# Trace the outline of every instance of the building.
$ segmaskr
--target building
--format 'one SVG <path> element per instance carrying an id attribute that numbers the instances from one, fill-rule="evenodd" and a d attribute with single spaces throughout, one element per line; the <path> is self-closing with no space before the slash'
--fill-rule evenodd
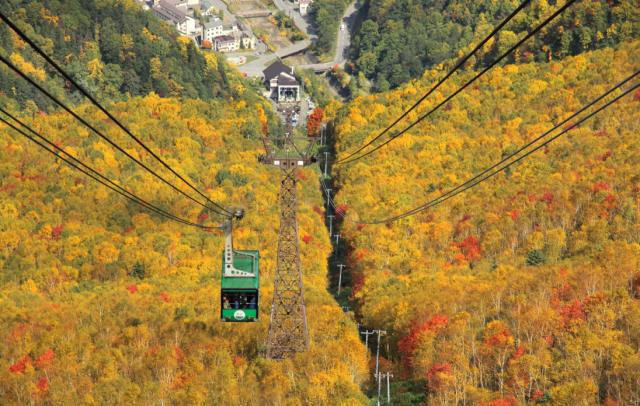
<path id="1" fill-rule="evenodd" d="M 294 69 L 277 60 L 266 68 L 263 72 L 265 84 L 269 90 L 271 98 L 279 102 L 287 102 L 300 101 L 300 85 L 294 75 Z"/>
<path id="2" fill-rule="evenodd" d="M 247 49 L 254 49 L 256 46 L 256 38 L 252 35 L 251 35 L 244 32 L 241 35 L 241 42 L 242 48 Z"/>
<path id="3" fill-rule="evenodd" d="M 203 0 L 200 6 L 200 11 L 203 16 L 212 16 L 218 13 L 218 11 L 214 5 L 214 4 L 213 0 Z"/>
<path id="4" fill-rule="evenodd" d="M 218 36 L 214 38 L 213 45 L 215 50 L 219 52 L 231 52 L 236 51 L 240 49 L 240 41 L 236 38 L 232 36 L 228 35 L 221 35 L 223 36 Z"/>
<path id="5" fill-rule="evenodd" d="M 233 21 L 233 23 L 225 25 L 223 25 L 222 30 L 222 35 L 233 35 L 239 32 L 239 28 L 237 23 Z"/>
<path id="6" fill-rule="evenodd" d="M 176 8 L 186 13 L 193 15 L 194 9 L 198 9 L 200 6 L 200 0 L 165 0 L 166 2 L 171 4 Z"/>
<path id="7" fill-rule="evenodd" d="M 313 0 L 299 0 L 299 12 L 301 16 L 304 16 L 308 14 L 310 5 L 311 5 L 312 1 Z"/>
<path id="8" fill-rule="evenodd" d="M 201 30 L 199 25 L 195 19 L 176 7 L 171 1 L 163 0 L 155 0 L 152 8 L 155 15 L 161 19 L 175 26 L 179 33 L 191 36 L 198 35 Z"/>
<path id="9" fill-rule="evenodd" d="M 213 43 L 214 38 L 223 35 L 223 24 L 222 20 L 218 19 L 213 19 L 213 20 L 205 24 L 203 28 L 203 39 L 211 41 Z"/>
<path id="10" fill-rule="evenodd" d="M 253 49 L 256 45 L 256 38 L 251 34 L 249 30 L 245 27 L 235 22 L 224 26 L 222 21 L 216 18 L 203 26 L 203 39 L 211 42 L 213 49 L 219 52 L 231 52 L 241 49 Z M 233 44 L 229 38 L 233 38 Z"/>

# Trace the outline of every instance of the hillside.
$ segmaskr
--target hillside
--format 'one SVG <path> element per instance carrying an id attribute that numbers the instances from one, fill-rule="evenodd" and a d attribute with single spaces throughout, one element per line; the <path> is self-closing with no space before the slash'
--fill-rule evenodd
<path id="1" fill-rule="evenodd" d="M 326 259 L 331 249 L 321 218 L 313 208 L 323 204 L 312 169 L 301 171 L 300 233 L 303 238 L 302 262 L 312 349 L 289 361 L 270 361 L 263 358 L 271 301 L 277 240 L 279 171 L 257 163 L 261 143 L 242 128 L 262 126 L 254 113 L 261 108 L 242 101 L 235 103 L 170 100 L 149 96 L 117 104 L 113 114 L 126 115 L 132 129 L 197 185 L 202 185 L 214 200 L 247 208 L 247 215 L 234 235 L 238 249 L 261 249 L 262 290 L 260 322 L 251 325 L 226 324 L 219 321 L 222 236 L 170 223 L 140 209 L 50 157 L 5 127 L 0 127 L 0 327 L 0 375 L 0 402 L 4 404 L 146 404 L 162 402 L 174 404 L 363 404 L 360 387 L 366 375 L 365 351 L 354 324 L 335 303 L 326 290 Z M 32 121 L 43 134 L 140 193 L 142 197 L 187 218 L 216 224 L 195 206 L 128 162 L 64 114 L 41 114 Z M 126 148 L 137 150 L 110 122 L 100 122 L 100 127 Z M 96 115 L 94 109 L 82 105 L 81 114 Z M 143 161 L 155 165 L 147 156 Z"/>
<path id="2" fill-rule="evenodd" d="M 129 96 L 145 95 L 151 92 L 164 96 L 208 99 L 235 95 L 226 78 L 223 65 L 210 65 L 189 38 L 179 37 L 175 29 L 142 9 L 135 0 L 70 0 L 62 1 L 8 0 L 1 3 L 0 10 L 7 15 L 55 60 L 65 65 L 65 69 L 84 86 L 101 99 L 121 100 Z M 5 24 L 0 26 L 0 52 L 10 57 L 14 63 L 42 79 L 46 79 L 48 88 L 59 96 L 70 90 L 67 84 L 49 69 L 45 69 L 45 62 L 18 38 Z M 11 89 L 9 96 L 14 97 L 24 106 L 29 99 L 42 108 L 51 106 L 44 98 L 2 66 L 0 70 L 0 89 Z M 74 97 L 76 93 L 72 91 L 71 100 L 78 101 Z"/>
<path id="3" fill-rule="evenodd" d="M 336 201 L 347 213 L 340 231 L 350 249 L 348 265 L 354 282 L 352 295 L 361 324 L 390 332 L 390 361 L 402 383 L 394 386 L 396 405 L 428 398 L 428 404 L 467 404 L 508 405 L 541 403 L 564 405 L 628 405 L 640 403 L 640 237 L 639 206 L 640 92 L 628 97 L 504 173 L 439 206 L 392 224 L 363 226 L 355 223 L 401 213 L 438 196 L 542 133 L 640 67 L 640 41 L 551 62 L 511 65 L 494 69 L 432 117 L 370 157 L 345 166 L 335 165 L 337 194 Z M 426 71 L 421 79 L 388 93 L 357 99 L 338 113 L 335 126 L 338 159 L 377 133 L 422 95 L 444 72 Z M 412 119 L 433 106 L 475 73 L 468 70 L 449 81 L 408 118 Z"/>
<path id="4" fill-rule="evenodd" d="M 468 50 L 471 44 L 477 43 L 520 4 L 519 0 L 446 1 L 442 0 L 400 0 L 396 1 L 370 0 L 366 4 L 366 11 L 352 46 L 352 58 L 355 63 L 355 69 L 374 81 L 376 91 L 384 91 L 398 86 L 420 76 L 426 68 L 434 68 L 439 64 L 460 56 Z M 522 63 L 555 60 L 590 50 L 608 47 L 640 35 L 640 9 L 634 0 L 613 1 L 598 0 L 594 1 L 579 1 L 538 35 L 520 52 L 511 56 L 510 62 Z M 531 27 L 545 19 L 564 1 L 533 0 L 498 36 L 496 40 L 492 40 L 474 60 L 475 67 L 482 67 L 526 34 Z"/>
<path id="5" fill-rule="evenodd" d="M 362 404 L 367 401 L 361 390 L 367 379 L 367 359 L 352 317 L 344 313 L 327 291 L 327 262 L 332 249 L 319 212 L 323 202 L 312 168 L 299 173 L 301 255 L 310 339 L 310 350 L 284 362 L 265 359 L 265 347 L 273 290 L 279 217 L 279 170 L 258 164 L 262 132 L 278 133 L 280 125 L 270 106 L 215 53 L 201 54 L 194 45 L 130 0 L 8 1 L 0 7 L 149 147 L 217 202 L 246 209 L 246 215 L 234 232 L 236 249 L 260 249 L 261 279 L 260 322 L 243 324 L 219 322 L 222 235 L 171 222 L 140 208 L 67 166 L 0 122 L 0 342 L 0 405 L 46 404 L 137 404 L 240 405 L 267 404 Z M 3 65 L 0 69 L 0 104 L 58 145 L 152 203 L 183 218 L 206 225 L 218 226 L 220 221 L 151 176 L 47 100 Z M 84 98 L 2 24 L 0 28 L 0 52 L 53 94 L 75 106 L 75 110 L 131 154 L 169 179 L 176 180 Z"/>

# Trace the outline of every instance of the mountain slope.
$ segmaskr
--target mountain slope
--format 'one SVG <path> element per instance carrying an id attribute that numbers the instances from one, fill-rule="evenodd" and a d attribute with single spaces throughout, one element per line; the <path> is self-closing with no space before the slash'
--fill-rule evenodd
<path id="1" fill-rule="evenodd" d="M 170 100 L 153 95 L 116 104 L 114 115 L 127 115 L 131 128 L 181 172 L 203 188 L 214 200 L 247 208 L 247 215 L 235 232 L 236 248 L 261 250 L 261 320 L 254 324 L 226 324 L 219 321 L 222 236 L 167 222 L 131 204 L 45 154 L 5 127 L 0 128 L 0 322 L 2 343 L 0 350 L 0 404 L 146 404 L 163 402 L 181 404 L 362 404 L 361 385 L 366 375 L 365 351 L 359 340 L 354 322 L 342 312 L 326 290 L 326 258 L 332 250 L 320 216 L 312 209 L 323 204 L 311 168 L 301 171 L 299 223 L 303 238 L 302 261 L 312 349 L 288 361 L 276 362 L 263 359 L 269 318 L 277 241 L 279 172 L 256 162 L 261 143 L 245 129 L 263 125 L 254 113 L 262 107 L 241 101 L 235 103 Z M 45 135 L 158 205 L 179 215 L 208 224 L 216 224 L 220 219 L 208 218 L 201 209 L 164 186 L 113 151 L 62 113 L 41 114 L 31 123 Z M 99 122 L 100 127 L 131 152 L 137 150 L 110 122 Z M 95 109 L 81 105 L 81 114 L 94 115 Z M 147 155 L 139 154 L 145 163 L 158 167 Z"/>
<path id="2" fill-rule="evenodd" d="M 358 70 L 374 81 L 376 89 L 384 91 L 398 86 L 420 76 L 426 68 L 432 68 L 452 58 L 457 58 L 469 50 L 469 45 L 477 43 L 522 2 L 514 0 L 451 1 L 435 0 L 401 0 L 395 1 L 369 0 L 366 14 L 353 43 L 352 56 Z M 525 62 L 553 60 L 595 49 L 612 46 L 622 41 L 638 37 L 640 33 L 640 10 L 634 0 L 618 1 L 579 1 L 545 28 L 518 53 L 512 56 L 511 62 Z M 495 39 L 489 42 L 471 63 L 476 67 L 483 67 L 556 10 L 564 1 L 535 0 L 501 31 Z"/>
<path id="3" fill-rule="evenodd" d="M 161 21 L 148 11 L 144 11 L 135 0 L 82 1 L 76 0 L 54 1 L 10 0 L 3 3 L 0 9 L 76 79 L 100 99 L 121 100 L 127 96 L 145 95 L 151 92 L 166 96 L 208 99 L 234 95 L 233 91 L 225 77 L 224 66 L 207 64 L 205 57 L 189 38 L 179 37 L 174 27 Z M 46 79 L 48 87 L 58 95 L 70 90 L 67 84 L 47 67 L 45 62 L 15 35 L 5 24 L 0 27 L 0 51 L 9 56 L 14 63 L 30 72 L 34 72 L 40 80 Z M 2 89 L 13 91 L 7 95 L 15 98 L 23 105 L 28 100 L 35 101 L 41 109 L 51 104 L 7 69 L 3 65 L 0 69 L 0 85 Z"/>
<path id="4" fill-rule="evenodd" d="M 345 166 L 337 165 L 337 203 L 349 208 L 340 233 L 352 247 L 349 264 L 355 282 L 353 293 L 363 325 L 385 329 L 391 333 L 391 357 L 399 375 L 412 380 L 432 404 L 518 404 L 546 402 L 552 404 L 636 404 L 640 399 L 640 329 L 640 289 L 639 157 L 640 92 L 628 97 L 501 175 L 435 208 L 386 226 L 358 226 L 352 221 L 376 219 L 403 212 L 438 196 L 533 139 L 640 67 L 640 42 L 636 41 L 555 62 L 512 65 L 494 69 L 438 113 L 370 157 Z M 428 70 L 423 79 L 392 92 L 356 100 L 339 113 L 336 124 L 338 158 L 370 138 L 424 93 L 443 73 Z M 447 96 L 475 72 L 465 72 L 446 84 L 418 109 L 423 112 Z M 412 121 L 420 112 L 409 115 Z"/>

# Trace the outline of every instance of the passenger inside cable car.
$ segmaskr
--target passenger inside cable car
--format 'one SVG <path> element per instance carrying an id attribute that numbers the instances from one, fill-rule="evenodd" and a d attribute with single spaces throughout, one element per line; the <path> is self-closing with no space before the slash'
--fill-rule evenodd
<path id="1" fill-rule="evenodd" d="M 223 290 L 222 293 L 222 300 L 223 320 L 234 321 L 251 321 L 257 319 L 258 290 L 233 291 Z"/>

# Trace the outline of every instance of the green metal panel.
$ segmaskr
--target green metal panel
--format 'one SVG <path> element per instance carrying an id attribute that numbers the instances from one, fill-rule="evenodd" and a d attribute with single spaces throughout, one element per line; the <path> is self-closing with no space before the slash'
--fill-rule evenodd
<path id="1" fill-rule="evenodd" d="M 259 251 L 255 250 L 234 250 L 234 267 L 243 271 L 254 273 L 256 277 L 224 277 L 224 253 L 223 251 L 222 270 L 222 289 L 259 289 Z"/>
<path id="2" fill-rule="evenodd" d="M 223 309 L 221 315 L 223 321 L 242 322 L 250 322 L 254 321 L 258 319 L 258 309 L 248 309 L 244 308 L 239 310 L 231 309 Z"/>

